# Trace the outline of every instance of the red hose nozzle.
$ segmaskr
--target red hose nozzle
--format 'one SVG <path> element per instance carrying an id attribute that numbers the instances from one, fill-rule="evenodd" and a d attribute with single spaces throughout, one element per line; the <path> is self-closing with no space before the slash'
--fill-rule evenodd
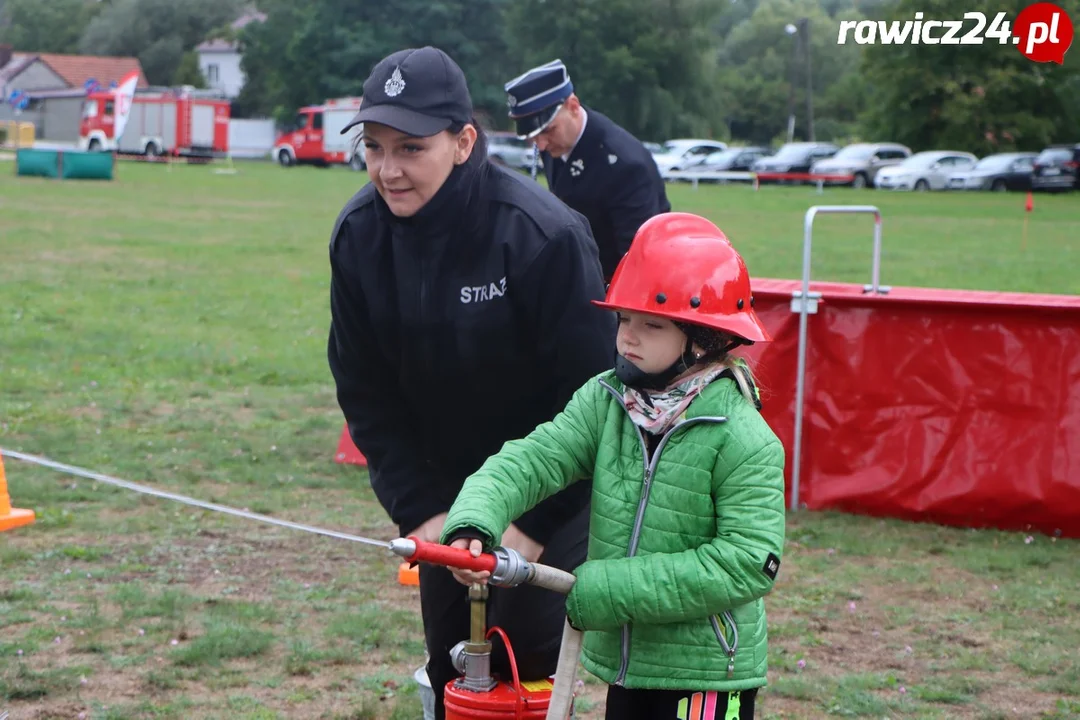
<path id="1" fill-rule="evenodd" d="M 481 571 L 495 572 L 496 558 L 492 553 L 485 553 L 475 558 L 469 550 L 451 547 L 437 543 L 423 541 L 412 535 L 407 538 L 400 538 L 390 542 L 390 550 L 410 563 L 421 562 L 453 568 Z"/>

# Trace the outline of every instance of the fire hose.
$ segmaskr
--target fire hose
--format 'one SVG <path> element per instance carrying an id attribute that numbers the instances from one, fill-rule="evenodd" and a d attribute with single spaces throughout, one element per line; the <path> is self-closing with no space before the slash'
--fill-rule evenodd
<path id="1" fill-rule="evenodd" d="M 452 568 L 490 572 L 489 583 L 498 587 L 510 588 L 528 584 L 563 594 L 569 594 L 576 579 L 573 574 L 553 567 L 527 561 L 521 554 L 511 548 L 498 548 L 475 557 L 467 550 L 424 541 L 412 536 L 386 541 L 292 522 L 160 490 L 92 471 L 1 447 L 0 457 L 9 457 L 106 484 L 212 511 L 286 528 L 387 549 L 411 564 L 420 562 Z M 581 649 L 582 633 L 564 621 L 562 641 L 546 716 L 546 720 L 566 720 L 571 710 L 577 665 Z M 480 653 L 470 652 L 468 643 L 454 664 L 465 671 L 464 688 L 483 686 L 490 669 L 490 655 L 485 660 Z"/>

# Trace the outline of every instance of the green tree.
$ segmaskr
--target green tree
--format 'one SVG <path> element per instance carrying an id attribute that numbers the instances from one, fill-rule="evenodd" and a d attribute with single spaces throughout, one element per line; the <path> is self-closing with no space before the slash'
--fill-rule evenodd
<path id="1" fill-rule="evenodd" d="M 82 53 L 138 57 L 149 82 L 153 84 L 167 85 L 174 82 L 185 54 L 203 41 L 212 30 L 236 19 L 243 8 L 243 0 L 186 0 L 179 2 L 172 0 L 113 0 L 87 27 L 79 43 Z"/>
<path id="2" fill-rule="evenodd" d="M 0 42 L 11 44 L 16 51 L 70 54 L 78 51 L 79 38 L 98 9 L 98 3 L 91 0 L 7 0 L 0 7 Z"/>
<path id="3" fill-rule="evenodd" d="M 716 64 L 711 31 L 726 0 L 518 0 L 507 9 L 507 22 L 513 63 L 503 77 L 507 80 L 529 67 L 559 58 L 566 63 L 576 90 L 583 103 L 601 111 L 642 139 L 664 139 L 681 134 L 726 137 L 727 127 L 721 122 L 715 82 Z"/>
<path id="4" fill-rule="evenodd" d="M 795 139 L 808 139 L 806 103 L 806 65 L 800 43 L 804 40 L 798 34 L 790 35 L 785 28 L 804 17 L 808 19 L 815 129 L 815 140 L 841 139 L 853 135 L 860 108 L 862 83 L 856 74 L 861 47 L 836 44 L 838 21 L 862 18 L 855 10 L 846 9 L 833 19 L 816 0 L 760 0 L 752 15 L 735 26 L 724 40 L 718 52 L 719 77 L 718 84 L 724 121 L 730 126 L 732 137 L 757 143 L 769 143 L 778 138 L 785 138 L 790 107 L 795 112 Z"/>
<path id="5" fill-rule="evenodd" d="M 173 85 L 189 85 L 194 87 L 203 89 L 209 87 L 203 75 L 199 66 L 198 55 L 193 51 L 188 51 L 183 54 L 175 75 L 173 81 Z"/>
<path id="6" fill-rule="evenodd" d="M 283 0 L 268 0 L 259 7 L 269 17 L 264 24 L 247 26 L 239 35 L 243 54 L 242 66 L 248 79 L 237 103 L 241 112 L 288 117 L 299 106 L 328 98 L 362 94 L 362 84 L 378 60 L 401 48 L 433 45 L 446 51 L 464 69 L 477 110 L 491 117 L 505 112 L 502 71 L 507 65 L 503 26 L 503 8 L 508 0 L 388 0 L 384 2 L 358 4 L 349 0 L 316 0 L 304 4 Z"/>
<path id="7" fill-rule="evenodd" d="M 1065 65 L 1035 63 L 1026 59 L 1010 41 L 1004 44 L 989 39 L 980 45 L 866 45 L 863 64 L 869 95 L 864 123 L 866 132 L 902 142 L 917 150 L 954 148 L 981 154 L 1011 150 L 1037 150 L 1052 142 L 1076 141 L 1080 134 L 1080 89 L 1076 59 L 1066 56 Z M 911 19 L 918 10 L 927 18 L 957 18 L 957 6 L 950 0 L 899 0 L 887 16 L 890 21 Z M 981 0 L 963 7 L 963 11 L 982 11 L 991 22 L 999 12 L 1006 12 L 1010 23 L 1028 2 L 1024 0 Z M 1058 0 L 1075 22 L 1080 16 L 1080 0 Z M 969 20 L 962 33 L 973 27 Z"/>

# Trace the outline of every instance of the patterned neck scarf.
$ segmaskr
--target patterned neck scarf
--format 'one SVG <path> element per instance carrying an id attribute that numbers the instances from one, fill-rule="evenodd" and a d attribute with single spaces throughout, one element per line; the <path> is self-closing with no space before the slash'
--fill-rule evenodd
<path id="1" fill-rule="evenodd" d="M 713 363 L 681 380 L 676 386 L 660 392 L 639 391 L 629 387 L 625 387 L 623 398 L 628 412 L 634 424 L 655 435 L 662 435 L 684 417 L 686 410 L 694 398 L 714 379 L 726 369 L 722 363 Z"/>

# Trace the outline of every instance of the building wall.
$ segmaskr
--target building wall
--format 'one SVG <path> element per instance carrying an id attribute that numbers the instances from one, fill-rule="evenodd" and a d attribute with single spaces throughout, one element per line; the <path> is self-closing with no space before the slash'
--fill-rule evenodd
<path id="1" fill-rule="evenodd" d="M 68 87 L 67 83 L 40 61 L 36 61 L 17 75 L 10 79 L 7 84 L 7 95 L 12 90 L 20 90 L 25 91 L 62 89 Z"/>
<path id="2" fill-rule="evenodd" d="M 56 142 L 73 143 L 78 141 L 83 98 L 54 98 L 44 99 L 40 101 L 43 108 L 42 114 L 42 124 L 38 126 L 37 134 L 40 139 Z"/>
<path id="3" fill-rule="evenodd" d="M 210 88 L 223 91 L 229 99 L 233 99 L 238 96 L 244 84 L 246 79 L 241 67 L 241 54 L 232 50 L 228 52 L 199 52 L 199 63 L 200 69 Z"/>
<path id="4" fill-rule="evenodd" d="M 243 157 L 256 158 L 268 156 L 273 147 L 276 136 L 276 129 L 273 119 L 234 119 L 229 121 L 229 150 L 233 157 Z"/>
<path id="5" fill-rule="evenodd" d="M 35 128 L 35 140 L 67 144 L 77 143 L 82 109 L 82 97 L 72 98 L 43 98 L 34 101 L 31 108 L 17 113 L 7 104 L 0 105 L 0 121 L 11 120 L 32 123 Z"/>

